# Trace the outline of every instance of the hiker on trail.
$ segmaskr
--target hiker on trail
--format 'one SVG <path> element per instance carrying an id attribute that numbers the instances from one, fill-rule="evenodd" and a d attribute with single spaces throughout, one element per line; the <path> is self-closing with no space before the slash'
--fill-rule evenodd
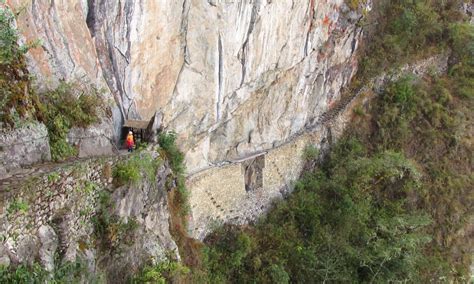
<path id="1" fill-rule="evenodd" d="M 133 135 L 132 131 L 129 131 L 129 132 L 126 139 L 126 143 L 128 150 L 128 152 L 133 152 L 133 149 L 135 144 Z"/>

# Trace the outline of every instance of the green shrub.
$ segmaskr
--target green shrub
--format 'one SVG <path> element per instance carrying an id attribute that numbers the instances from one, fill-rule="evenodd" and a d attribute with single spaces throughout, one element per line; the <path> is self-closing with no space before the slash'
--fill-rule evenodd
<path id="1" fill-rule="evenodd" d="M 167 258 L 167 259 L 154 266 L 146 266 L 136 275 L 130 280 L 130 283 L 152 283 L 156 284 L 161 283 L 171 283 L 177 277 L 182 277 L 189 274 L 190 270 L 179 262 Z"/>
<path id="2" fill-rule="evenodd" d="M 29 208 L 29 206 L 28 202 L 21 199 L 14 199 L 10 204 L 8 208 L 7 207 L 7 212 L 10 214 L 12 214 L 16 212 L 27 212 Z"/>
<path id="3" fill-rule="evenodd" d="M 44 122 L 48 130 L 51 150 L 51 155 L 54 160 L 62 160 L 77 154 L 77 150 L 67 142 L 67 134 L 72 127 L 80 127 L 84 128 L 99 121 L 99 111 L 103 106 L 103 101 L 98 90 L 93 87 L 83 87 L 76 84 L 62 82 L 57 88 L 41 94 L 40 95 L 37 102 L 37 117 Z"/>
<path id="4" fill-rule="evenodd" d="M 23 283 L 33 283 L 37 284 L 44 283 L 79 283 L 86 282 L 90 283 L 99 280 L 94 278 L 96 277 L 87 272 L 87 267 L 83 262 L 78 260 L 73 262 L 62 262 L 56 255 L 54 269 L 51 273 L 45 270 L 40 264 L 36 263 L 30 266 L 22 265 L 15 267 L 8 267 L 0 266 L 0 283 L 10 284 Z"/>
<path id="5" fill-rule="evenodd" d="M 166 156 L 173 171 L 176 175 L 183 174 L 185 170 L 184 165 L 184 155 L 179 149 L 176 144 L 176 133 L 172 132 L 167 132 L 165 133 L 161 133 L 159 136 L 158 142 L 161 148 L 163 149 Z"/>
<path id="6" fill-rule="evenodd" d="M 5 4 L 0 6 L 0 122 L 13 127 L 23 118 L 34 112 L 34 107 L 31 101 L 31 97 L 32 89 L 24 55 L 28 49 L 35 44 L 28 44 L 20 46 L 18 44 L 19 35 L 17 31 L 14 27 L 14 14 Z"/>
<path id="7" fill-rule="evenodd" d="M 303 156 L 305 160 L 312 160 L 316 159 L 319 155 L 319 149 L 314 146 L 315 145 L 310 144 L 305 147 L 303 151 Z"/>
<path id="8" fill-rule="evenodd" d="M 176 144 L 176 133 L 172 132 L 166 132 L 160 134 L 158 142 L 162 150 L 162 153 L 166 158 L 173 172 L 175 178 L 176 186 L 178 193 L 176 196 L 177 200 L 177 204 L 179 205 L 181 213 L 184 216 L 188 214 L 189 210 L 189 204 L 188 200 L 189 196 L 189 193 L 186 188 L 185 183 L 185 175 L 184 154 L 181 152 Z"/>
<path id="9" fill-rule="evenodd" d="M 154 159 L 149 153 L 143 152 L 137 152 L 131 156 L 127 159 L 118 163 L 113 170 L 113 175 L 115 182 L 119 185 L 129 184 L 133 184 L 137 185 L 143 180 L 141 179 L 146 179 L 153 184 L 156 178 L 156 172 L 160 162 L 158 159 Z"/>
<path id="10" fill-rule="evenodd" d="M 8 284 L 25 283 L 41 283 L 47 279 L 48 273 L 38 264 L 34 264 L 33 266 L 29 267 L 21 265 L 14 269 L 0 266 L 0 282 Z"/>

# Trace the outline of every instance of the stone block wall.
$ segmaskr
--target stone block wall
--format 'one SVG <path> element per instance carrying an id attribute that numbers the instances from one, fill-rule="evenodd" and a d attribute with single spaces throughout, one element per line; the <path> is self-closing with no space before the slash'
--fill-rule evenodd
<path id="1" fill-rule="evenodd" d="M 177 253 L 176 246 L 169 232 L 169 214 L 167 208 L 167 196 L 164 183 L 171 171 L 163 164 L 157 172 L 156 181 L 152 183 L 145 179 L 137 185 L 114 186 L 112 175 L 114 167 L 120 160 L 128 159 L 128 155 L 115 157 L 81 160 L 71 163 L 13 182 L 7 187 L 4 183 L 0 193 L 2 201 L 0 216 L 0 265 L 10 265 L 40 263 L 50 272 L 59 261 L 81 261 L 87 264 L 89 274 L 104 274 L 111 283 L 122 283 L 130 273 L 136 273 L 145 262 L 163 260 L 169 251 Z M 97 230 L 97 218 L 102 210 L 106 210 L 114 219 L 113 227 L 105 227 L 105 235 L 99 237 Z M 104 196 L 108 196 L 111 206 L 103 207 Z"/>
<path id="2" fill-rule="evenodd" d="M 293 189 L 294 182 L 300 177 L 306 162 L 304 157 L 305 147 L 311 145 L 320 150 L 324 154 L 332 143 L 342 136 L 347 125 L 353 117 L 353 110 L 356 105 L 362 105 L 373 96 L 381 92 L 383 87 L 386 83 L 395 81 L 405 75 L 410 74 L 421 76 L 428 73 L 441 74 L 447 70 L 448 54 L 440 54 L 402 67 L 398 70 L 382 74 L 374 79 L 365 87 L 358 92 L 344 96 L 327 111 L 311 124 L 307 125 L 304 131 L 299 132 L 288 142 L 277 145 L 268 151 L 231 161 L 224 165 L 210 168 L 190 176 L 187 184 L 191 194 L 190 202 L 193 220 L 190 226 L 190 231 L 193 237 L 202 239 L 218 224 L 226 223 L 243 224 L 252 222 L 266 211 L 275 199 L 282 198 Z M 248 191 L 249 174 L 263 177 L 262 186 L 257 186 Z M 248 172 L 249 166 L 256 163 L 260 165 L 249 168 L 253 173 Z"/>
<path id="3" fill-rule="evenodd" d="M 192 215 L 192 221 L 190 225 L 190 233 L 194 238 L 202 239 L 216 226 L 223 223 L 244 224 L 253 222 L 267 210 L 275 199 L 281 198 L 292 191 L 294 181 L 298 179 L 305 164 L 304 151 L 305 147 L 313 143 L 318 147 L 324 142 L 320 142 L 327 131 L 321 128 L 321 132 L 309 133 L 299 136 L 292 141 L 274 149 L 249 158 L 236 161 L 224 166 L 209 169 L 189 177 L 187 185 L 191 193 L 190 199 Z M 252 182 L 257 183 L 261 177 L 261 186 L 249 186 L 250 174 L 257 177 Z"/>

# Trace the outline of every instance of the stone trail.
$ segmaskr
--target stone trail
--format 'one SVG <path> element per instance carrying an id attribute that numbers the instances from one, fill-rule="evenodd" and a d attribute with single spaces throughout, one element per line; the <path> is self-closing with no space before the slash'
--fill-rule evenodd
<path id="1" fill-rule="evenodd" d="M 12 189 L 17 187 L 21 185 L 21 181 L 37 176 L 48 173 L 52 173 L 59 169 L 81 163 L 88 160 L 95 159 L 108 158 L 116 156 L 125 156 L 129 154 L 126 150 L 120 150 L 118 154 L 114 155 L 106 156 L 89 157 L 79 158 L 70 159 L 63 162 L 50 162 L 27 166 L 18 169 L 10 176 L 6 178 L 0 177 L 0 192 L 8 188 Z"/>

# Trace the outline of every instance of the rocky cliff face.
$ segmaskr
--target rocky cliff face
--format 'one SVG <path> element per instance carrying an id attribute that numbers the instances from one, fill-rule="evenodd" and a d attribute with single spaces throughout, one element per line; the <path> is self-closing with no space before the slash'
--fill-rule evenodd
<path id="1" fill-rule="evenodd" d="M 29 52 L 29 67 L 38 77 L 38 84 L 50 84 L 60 79 L 87 81 L 106 88 L 108 96 L 114 100 L 117 107 L 112 121 L 98 128 L 108 128 L 106 135 L 118 134 L 121 118 L 149 119 L 157 110 L 163 112 L 164 126 L 179 133 L 180 143 L 186 152 L 188 169 L 191 173 L 216 164 L 222 161 L 241 157 L 273 147 L 286 141 L 330 107 L 355 72 L 356 64 L 354 55 L 361 32 L 356 25 L 360 15 L 349 10 L 342 0 L 266 1 L 206 1 L 200 0 L 126 1 L 100 0 L 78 1 L 31 1 L 17 22 L 26 40 L 42 39 L 41 47 Z M 11 6 L 19 8 L 22 2 L 18 0 L 8 0 Z"/>

